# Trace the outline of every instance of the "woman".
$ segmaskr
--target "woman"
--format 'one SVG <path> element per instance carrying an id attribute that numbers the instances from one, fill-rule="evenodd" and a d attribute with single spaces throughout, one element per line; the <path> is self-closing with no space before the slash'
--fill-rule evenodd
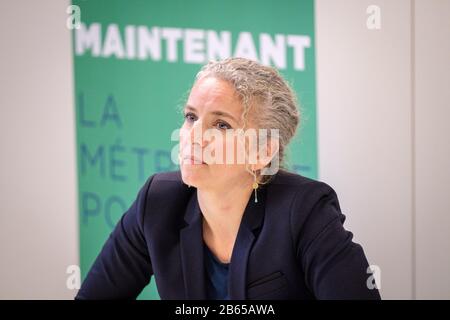
<path id="1" fill-rule="evenodd" d="M 361 245 L 352 242 L 353 234 L 343 228 L 345 216 L 341 213 L 336 193 L 329 185 L 278 168 L 283 163 L 286 146 L 294 135 L 299 123 L 299 112 L 294 93 L 276 70 L 253 61 L 241 58 L 230 58 L 205 65 L 197 76 L 184 109 L 185 120 L 180 132 L 180 171 L 153 174 L 141 189 L 135 201 L 116 226 L 85 279 L 75 299 L 135 298 L 154 276 L 161 299 L 381 299 L 378 290 L 368 288 L 368 263 Z M 251 130 L 267 129 L 267 135 L 257 135 L 256 154 L 254 136 L 245 134 Z M 223 154 L 231 155 L 223 162 Z"/>

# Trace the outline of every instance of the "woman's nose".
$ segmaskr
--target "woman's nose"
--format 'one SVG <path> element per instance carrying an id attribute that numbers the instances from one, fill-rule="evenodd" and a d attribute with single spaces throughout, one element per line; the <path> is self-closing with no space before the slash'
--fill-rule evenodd
<path id="1" fill-rule="evenodd" d="M 203 148 L 206 143 L 206 142 L 204 138 L 204 132 L 203 123 L 200 119 L 196 121 L 195 121 L 189 133 L 190 141 L 193 144 L 199 144 Z"/>

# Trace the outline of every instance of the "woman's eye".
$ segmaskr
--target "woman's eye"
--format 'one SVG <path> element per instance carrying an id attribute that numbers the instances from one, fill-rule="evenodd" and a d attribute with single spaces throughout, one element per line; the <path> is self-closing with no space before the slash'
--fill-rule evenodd
<path id="1" fill-rule="evenodd" d="M 188 113 L 186 114 L 185 115 L 185 119 L 190 122 L 193 121 L 195 121 L 195 115 L 191 114 L 192 113 Z"/>
<path id="2" fill-rule="evenodd" d="M 224 122 L 217 122 L 217 124 L 216 125 L 218 129 L 222 130 L 231 129 L 231 126 Z"/>

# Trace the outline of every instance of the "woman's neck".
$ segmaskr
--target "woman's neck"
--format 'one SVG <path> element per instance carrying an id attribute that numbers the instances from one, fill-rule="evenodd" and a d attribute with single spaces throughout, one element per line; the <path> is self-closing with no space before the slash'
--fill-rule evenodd
<path id="1" fill-rule="evenodd" d="M 224 188 L 220 190 L 206 190 L 198 189 L 197 194 L 199 205 L 203 215 L 204 221 L 204 231 L 209 237 L 220 241 L 233 242 L 237 234 L 242 217 L 252 192 L 252 183 L 251 179 L 240 184 L 234 184 L 228 188 Z"/>

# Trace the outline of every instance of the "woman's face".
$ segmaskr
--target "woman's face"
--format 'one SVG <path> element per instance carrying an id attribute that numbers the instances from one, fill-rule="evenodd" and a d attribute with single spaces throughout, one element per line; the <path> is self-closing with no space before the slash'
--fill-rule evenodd
<path id="1" fill-rule="evenodd" d="M 245 168 L 243 151 L 236 135 L 230 134 L 243 127 L 241 116 L 244 109 L 232 85 L 225 81 L 212 77 L 205 77 L 196 82 L 191 90 L 184 112 L 185 119 L 180 131 L 180 165 L 183 183 L 202 189 L 222 189 L 239 184 L 243 186 L 250 183 L 253 178 Z M 246 128 L 252 127 L 252 123 L 248 120 Z"/>

